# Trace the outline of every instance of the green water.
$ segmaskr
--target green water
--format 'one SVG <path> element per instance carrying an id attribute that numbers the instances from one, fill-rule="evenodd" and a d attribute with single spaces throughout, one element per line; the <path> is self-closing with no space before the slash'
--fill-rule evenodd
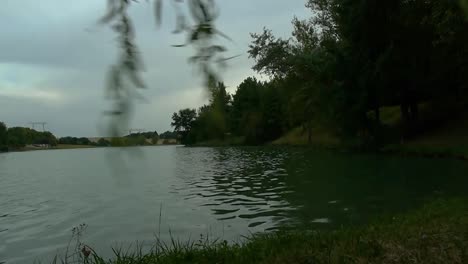
<path id="1" fill-rule="evenodd" d="M 71 229 L 82 223 L 89 225 L 81 239 L 104 255 L 111 255 L 110 246 L 127 246 L 139 240 L 145 248 L 150 247 L 155 234 L 168 241 L 171 235 L 179 240 L 198 239 L 201 234 L 234 242 L 251 233 L 287 228 L 333 229 L 343 225 L 360 225 L 383 213 L 395 213 L 408 210 L 436 197 L 468 196 L 468 162 L 447 159 L 429 159 L 327 152 L 295 148 L 212 148 L 147 147 L 143 148 L 60 150 L 0 154 L 0 263 L 30 263 L 37 258 L 46 263 L 54 255 L 63 251 L 71 236 Z"/>

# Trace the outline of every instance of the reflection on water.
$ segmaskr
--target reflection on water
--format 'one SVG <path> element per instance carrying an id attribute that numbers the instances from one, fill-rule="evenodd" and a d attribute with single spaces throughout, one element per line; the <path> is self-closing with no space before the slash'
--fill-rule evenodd
<path id="1" fill-rule="evenodd" d="M 0 262 L 15 263 L 29 263 L 36 257 L 47 259 L 63 249 L 70 237 L 72 227 L 85 222 L 88 226 L 84 240 L 104 255 L 111 255 L 110 246 L 122 246 L 137 241 L 148 241 L 143 245 L 150 245 L 154 233 L 160 233 L 162 239 L 170 239 L 168 230 L 178 239 L 196 238 L 201 233 L 228 240 L 238 240 L 242 235 L 284 228 L 313 228 L 330 229 L 342 225 L 364 223 L 377 213 L 402 211 L 421 204 L 427 199 L 438 196 L 466 195 L 468 164 L 460 161 L 341 154 L 330 152 L 319 152 L 302 149 L 274 148 L 208 148 L 148 147 L 122 152 L 114 149 L 67 150 L 1 154 L 0 160 Z"/>
<path id="2" fill-rule="evenodd" d="M 208 207 L 217 220 L 233 220 L 237 218 L 245 219 L 249 228 L 264 225 L 264 229 L 268 230 L 281 225 L 288 219 L 288 211 L 295 209 L 281 196 L 289 192 L 284 179 L 287 175 L 283 165 L 287 156 L 287 152 L 281 151 L 272 151 L 264 152 L 257 149 L 243 150 L 231 148 L 209 149 L 178 149 L 177 162 L 177 174 L 184 181 L 184 185 L 178 186 L 171 186 L 177 194 L 183 196 L 185 200 L 200 199 L 200 206 Z M 203 154 L 199 155 L 202 150 Z"/>

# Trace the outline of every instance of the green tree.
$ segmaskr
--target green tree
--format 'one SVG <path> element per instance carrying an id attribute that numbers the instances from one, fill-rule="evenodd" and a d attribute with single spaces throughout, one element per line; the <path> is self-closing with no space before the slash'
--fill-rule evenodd
<path id="1" fill-rule="evenodd" d="M 105 147 L 111 146 L 111 142 L 103 138 L 100 138 L 97 143 L 98 146 Z"/>
<path id="2" fill-rule="evenodd" d="M 188 135 L 192 129 L 193 126 L 197 116 L 197 113 L 195 109 L 190 109 L 186 108 L 188 109 L 183 109 L 181 110 L 177 113 L 173 113 L 171 126 L 174 127 L 174 131 L 175 131 L 180 134 L 183 142 L 186 141 Z"/>
<path id="3" fill-rule="evenodd" d="M 6 125 L 2 122 L 0 122 L 0 151 L 4 151 L 8 149 L 7 145 L 8 141 L 8 130 Z"/>
<path id="4" fill-rule="evenodd" d="M 466 99 L 467 68 L 466 63 L 467 53 L 467 36 L 464 32 L 468 25 L 461 9 L 456 1 L 394 1 L 382 2 L 371 0 L 309 0 L 306 5 L 314 13 L 311 19 L 301 21 L 297 19 L 293 20 L 292 38 L 284 40 L 276 37 L 266 28 L 261 34 L 252 34 L 253 41 L 248 54 L 255 59 L 254 69 L 282 82 L 292 90 L 289 97 L 293 107 L 287 107 L 288 111 L 295 112 L 306 125 L 311 135 L 311 122 L 321 122 L 333 128 L 338 134 L 356 136 L 357 132 L 364 129 L 378 136 L 380 129 L 380 107 L 385 106 L 400 105 L 402 119 L 409 124 L 416 124 L 418 117 L 418 104 L 424 101 L 445 101 L 462 98 Z M 368 115 L 369 111 L 374 111 L 373 115 Z"/>
<path id="5" fill-rule="evenodd" d="M 126 139 L 121 137 L 113 137 L 110 142 L 111 146 L 114 147 L 123 147 L 128 146 Z"/>
<path id="6" fill-rule="evenodd" d="M 167 131 L 163 133 L 158 136 L 162 139 L 177 139 L 177 133 L 169 131 Z"/>
<path id="7" fill-rule="evenodd" d="M 11 127 L 13 128 L 8 128 L 8 145 L 13 148 L 20 148 L 25 147 L 28 142 L 27 141 L 26 131 L 24 128 L 20 127 Z"/>
<path id="8" fill-rule="evenodd" d="M 233 97 L 232 106 L 231 117 L 230 115 L 232 131 L 237 136 L 245 135 L 248 129 L 253 129 L 251 128 L 246 128 L 247 120 L 251 118 L 248 116 L 252 113 L 260 111 L 261 95 L 260 95 L 263 84 L 253 77 L 248 77 L 238 86 L 236 91 Z"/>
<path id="9" fill-rule="evenodd" d="M 276 139 L 282 135 L 285 121 L 284 120 L 284 115 L 283 104 L 280 97 L 279 88 L 273 82 L 265 88 L 264 93 L 262 107 L 262 126 L 263 134 L 261 137 L 261 142 L 267 142 Z"/>

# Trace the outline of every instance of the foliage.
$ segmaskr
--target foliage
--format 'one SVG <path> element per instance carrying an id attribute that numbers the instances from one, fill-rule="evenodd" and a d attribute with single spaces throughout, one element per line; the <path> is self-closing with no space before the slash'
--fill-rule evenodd
<path id="1" fill-rule="evenodd" d="M 167 131 L 163 133 L 158 136 L 162 139 L 177 139 L 178 137 L 176 132 Z"/>
<path id="2" fill-rule="evenodd" d="M 73 137 L 63 137 L 58 140 L 59 145 L 60 144 L 71 145 L 92 145 L 92 142 L 87 138 L 83 137 L 79 138 Z"/>
<path id="3" fill-rule="evenodd" d="M 182 143 L 187 144 L 191 144 L 209 141 L 221 141 L 238 142 L 240 138 L 245 138 L 245 143 L 252 144 L 260 144 L 275 139 L 281 135 L 285 126 L 283 115 L 284 101 L 280 93 L 280 88 L 273 83 L 263 83 L 258 81 L 254 78 L 247 78 L 238 88 L 235 94 L 232 96 L 226 92 L 226 86 L 222 83 L 218 83 L 212 91 L 212 96 L 209 104 L 204 106 L 200 107 L 196 113 L 191 109 L 190 122 L 181 129 L 181 121 L 180 114 L 174 113 L 173 118 L 174 122 L 172 124 L 177 132 L 182 132 Z M 188 112 L 188 110 L 180 110 L 180 113 Z"/>
<path id="4" fill-rule="evenodd" d="M 112 147 L 123 147 L 127 146 L 127 143 L 125 139 L 121 137 L 113 137 L 110 141 Z"/>
<path id="5" fill-rule="evenodd" d="M 293 29 L 290 37 L 286 39 L 275 37 L 270 29 L 265 28 L 261 33 L 251 33 L 252 39 L 248 55 L 255 60 L 254 70 L 269 77 L 269 81 L 261 82 L 249 77 L 241 83 L 232 98 L 232 103 L 229 99 L 216 101 L 217 96 L 223 98 L 215 91 L 223 91 L 218 85 L 211 88 L 212 99 L 209 105 L 201 107 L 187 143 L 224 139 L 226 135 L 243 136 L 248 144 L 259 144 L 274 140 L 289 130 L 301 126 L 307 133 L 308 142 L 312 142 L 317 129 L 329 131 L 331 137 L 339 136 L 343 142 L 354 142 L 363 147 L 378 147 L 390 140 L 411 137 L 428 129 L 420 117 L 420 104 L 433 105 L 449 104 L 455 107 L 443 109 L 442 116 L 454 119 L 459 105 L 466 105 L 468 97 L 468 63 L 468 35 L 465 31 L 468 26 L 468 22 L 460 5 L 455 1 L 394 1 L 379 3 L 369 0 L 308 0 L 306 6 L 312 12 L 311 18 L 304 20 L 292 19 Z M 391 127 L 381 122 L 381 108 L 399 106 L 402 122 Z"/>
<path id="6" fill-rule="evenodd" d="M 128 14 L 128 9 L 132 3 L 139 2 L 135 0 L 108 0 L 106 15 L 101 18 L 100 23 L 107 24 L 118 34 L 118 45 L 120 49 L 120 55 L 117 63 L 112 66 L 109 73 L 107 85 L 108 95 L 114 102 L 114 109 L 106 112 L 112 116 L 110 127 L 112 136 L 116 137 L 128 128 L 128 122 L 133 105 L 133 100 L 141 98 L 136 88 L 145 88 L 141 75 L 143 68 L 143 63 L 135 42 L 135 30 L 131 18 Z M 190 44 L 195 50 L 195 55 L 188 60 L 197 65 L 204 78 L 205 87 L 211 92 L 220 78 L 218 70 L 223 68 L 229 59 L 223 55 L 227 50 L 224 46 L 216 42 L 216 36 L 221 36 L 230 39 L 214 26 L 219 12 L 214 0 L 168 0 L 173 2 L 176 12 L 176 27 L 173 33 L 187 35 L 187 42 L 173 47 L 184 47 Z M 163 0 L 154 0 L 154 12 L 157 24 L 161 23 Z M 185 14 L 184 10 L 180 5 L 186 3 L 190 15 Z M 188 17 L 192 18 L 195 23 L 191 26 Z"/>
<path id="7" fill-rule="evenodd" d="M 6 150 L 7 150 L 8 134 L 7 126 L 2 122 L 0 122 L 0 152 Z"/>
<path id="8" fill-rule="evenodd" d="M 103 138 L 100 138 L 97 143 L 97 146 L 103 147 L 107 147 L 111 146 L 111 142 Z"/>
<path id="9" fill-rule="evenodd" d="M 420 102 L 449 100 L 466 101 L 467 66 L 468 50 L 466 29 L 468 25 L 459 5 L 454 1 L 393 1 L 378 4 L 374 1 L 309 0 L 306 6 L 311 9 L 313 16 L 307 20 L 294 19 L 292 37 L 286 40 L 274 37 L 267 28 L 260 34 L 252 34 L 253 40 L 249 53 L 255 61 L 255 70 L 281 82 L 291 90 L 289 98 L 294 104 L 296 109 L 292 109 L 300 121 L 310 128 L 312 122 L 334 129 L 337 134 L 351 137 L 367 135 L 368 140 L 379 142 L 381 133 L 380 108 L 384 106 L 400 105 L 401 114 L 406 126 L 405 136 L 411 136 L 418 122 L 418 106 Z M 372 116 L 368 115 L 368 111 L 375 111 Z"/>
<path id="10" fill-rule="evenodd" d="M 158 239 L 150 252 L 143 252 L 138 245 L 135 251 L 125 251 L 114 249 L 115 256 L 109 260 L 100 257 L 97 252 L 77 239 L 78 249 L 82 262 L 99 264 L 110 263 L 253 263 L 465 263 L 468 253 L 468 210 L 466 200 L 460 199 L 434 201 L 420 209 L 401 215 L 390 217 L 383 217 L 363 228 L 355 227 L 345 227 L 335 231 L 282 231 L 275 233 L 254 235 L 242 243 L 229 245 L 226 241 L 211 240 L 207 237 L 201 236 L 198 241 L 189 241 L 184 243 L 173 240 L 169 245 Z"/>
<path id="11" fill-rule="evenodd" d="M 248 54 L 255 60 L 254 70 L 267 75 L 271 80 L 261 84 L 249 77 L 238 88 L 227 111 L 206 111 L 216 106 L 213 101 L 199 110 L 196 129 L 192 134 L 192 142 L 223 138 L 223 133 L 213 133 L 218 130 L 228 134 L 244 136 L 249 143 L 260 143 L 274 139 L 287 130 L 300 125 L 308 132 L 308 142 L 312 141 L 314 127 L 321 127 L 344 138 L 358 138 L 362 145 L 381 145 L 387 138 L 383 129 L 387 129 L 381 122 L 381 108 L 398 105 L 401 110 L 402 129 L 400 137 L 410 137 L 424 129 L 419 118 L 419 105 L 424 102 L 439 104 L 455 101 L 455 105 L 466 104 L 467 95 L 467 77 L 468 39 L 465 33 L 468 23 L 460 6 L 454 1 L 404 1 L 381 4 L 368 0 L 357 1 L 319 0 L 309 0 L 306 5 L 312 12 L 312 18 L 305 20 L 294 19 L 292 37 L 288 39 L 276 38 L 268 28 L 259 34 L 252 34 L 253 40 Z M 454 108 L 445 110 L 445 116 L 453 116 Z M 227 118 L 219 113 L 229 113 Z"/>
<path id="12" fill-rule="evenodd" d="M 7 145 L 11 148 L 16 149 L 25 147 L 26 145 L 39 144 L 43 144 L 52 146 L 56 146 L 58 142 L 56 138 L 52 133 L 47 131 L 41 132 L 29 128 L 19 127 L 8 128 Z"/>
<path id="13" fill-rule="evenodd" d="M 147 145 L 152 144 L 154 145 L 158 143 L 159 137 L 157 130 L 153 132 L 133 133 L 129 135 L 125 136 L 130 145 Z"/>
<path id="14" fill-rule="evenodd" d="M 173 126 L 175 132 L 179 133 L 181 137 L 183 142 L 187 140 L 188 135 L 194 125 L 195 120 L 197 116 L 196 110 L 194 109 L 182 109 L 177 113 L 173 113 L 171 126 Z"/>

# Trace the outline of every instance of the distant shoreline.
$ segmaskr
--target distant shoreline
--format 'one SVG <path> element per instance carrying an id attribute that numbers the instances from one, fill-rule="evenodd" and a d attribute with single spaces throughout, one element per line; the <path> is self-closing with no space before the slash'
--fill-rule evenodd
<path id="1" fill-rule="evenodd" d="M 134 146 L 123 146 L 119 147 L 105 146 L 80 145 L 75 145 L 59 144 L 58 146 L 54 147 L 48 147 L 50 148 L 44 147 L 45 148 L 37 147 L 27 147 L 19 149 L 15 149 L 4 152 L 0 152 L 0 153 L 19 152 L 40 151 L 54 150 L 75 149 L 85 149 L 106 148 L 112 148 L 133 147 L 146 147 L 167 146 L 177 146 L 177 144 L 162 144 L 154 145 Z"/>
<path id="2" fill-rule="evenodd" d="M 51 150 L 70 149 L 79 149 L 98 148 L 103 148 L 98 146 L 84 145 L 64 145 L 60 144 L 55 147 L 26 147 L 17 149 L 13 149 L 2 153 L 15 152 L 21 152 L 38 151 Z"/>

